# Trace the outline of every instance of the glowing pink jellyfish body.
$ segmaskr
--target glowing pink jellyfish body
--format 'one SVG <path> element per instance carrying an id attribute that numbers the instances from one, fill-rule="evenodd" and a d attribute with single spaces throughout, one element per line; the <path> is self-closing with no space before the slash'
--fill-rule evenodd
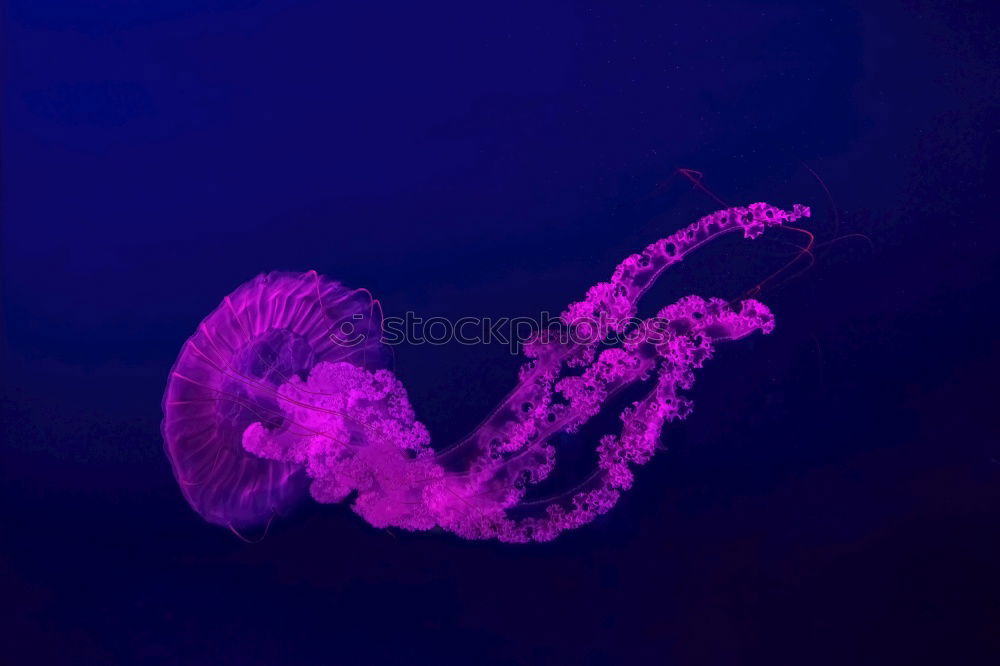
<path id="1" fill-rule="evenodd" d="M 515 388 L 477 429 L 450 448 L 435 452 L 398 379 L 385 368 L 380 319 L 365 291 L 350 291 L 313 273 L 260 275 L 231 294 L 187 342 L 171 374 L 164 400 L 163 435 L 175 474 L 190 504 L 208 521 L 237 528 L 263 523 L 308 493 L 318 502 L 331 503 L 354 497 L 353 509 L 373 526 L 422 530 L 440 527 L 469 539 L 495 538 L 507 542 L 547 541 L 608 511 L 633 481 L 632 467 L 647 462 L 655 452 L 665 422 L 686 417 L 692 404 L 680 394 L 694 383 L 693 371 L 711 357 L 716 343 L 774 329 L 769 308 L 750 299 L 733 304 L 689 295 L 647 320 L 635 320 L 637 302 L 666 268 L 721 234 L 739 231 L 752 240 L 768 228 L 810 216 L 808 207 L 796 205 L 789 212 L 761 203 L 715 212 L 621 262 L 610 281 L 597 284 L 561 315 L 564 325 L 591 327 L 588 336 L 566 340 L 542 330 L 524 349 L 527 358 Z M 652 384 L 649 393 L 621 411 L 622 432 L 599 439 L 597 470 L 571 492 L 524 508 L 526 488 L 547 478 L 557 461 L 552 437 L 577 430 L 623 388 L 645 379 Z M 355 331 L 374 330 L 374 334 L 343 342 L 344 321 Z M 622 345 L 609 347 L 606 342 L 614 334 L 625 337 Z"/>
<path id="2" fill-rule="evenodd" d="M 185 498 L 208 522 L 240 528 L 257 525 L 290 508 L 308 493 L 309 478 L 299 464 L 258 457 L 243 449 L 243 434 L 250 425 L 264 420 L 275 437 L 295 425 L 284 419 L 286 409 L 278 390 L 293 377 L 307 376 L 318 364 L 346 362 L 373 367 L 385 366 L 389 356 L 378 340 L 382 320 L 372 321 L 370 299 L 314 274 L 308 281 L 302 274 L 273 273 L 257 277 L 230 294 L 201 324 L 183 348 L 173 368 L 163 401 L 164 417 L 162 426 L 165 448 Z M 329 333 L 345 322 L 376 333 L 366 337 L 364 344 L 348 347 L 335 343 Z"/>

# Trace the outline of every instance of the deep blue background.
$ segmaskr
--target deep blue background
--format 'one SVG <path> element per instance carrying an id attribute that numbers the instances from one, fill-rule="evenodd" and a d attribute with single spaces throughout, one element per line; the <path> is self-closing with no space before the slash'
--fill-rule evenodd
<path id="1" fill-rule="evenodd" d="M 165 0 L 161 2 L 12 0 L 5 5 L 3 132 L 3 532 L 3 654 L 14 663 L 317 664 L 993 664 L 1000 651 L 1000 453 L 996 408 L 1000 347 L 997 337 L 997 13 L 985 2 L 913 2 L 433 3 Z M 863 233 L 822 249 L 812 270 L 761 296 L 778 315 L 777 332 L 725 348 L 699 378 L 694 416 L 664 433 L 669 450 L 639 472 L 636 486 L 610 515 L 549 545 L 513 546 L 372 529 L 344 507 L 306 507 L 253 547 L 199 520 L 179 495 L 159 441 L 160 399 L 168 370 L 183 341 L 223 295 L 262 270 L 310 268 L 375 292 L 391 315 L 527 315 L 558 310 L 640 247 L 713 209 L 714 203 L 674 173 L 697 168 L 717 195 L 731 202 L 810 203 L 819 241 Z M 397 370 L 438 443 L 454 441 L 512 386 L 518 364 L 503 347 L 399 348 Z M 751 244 L 727 238 L 674 270 L 650 297 L 650 308 L 689 292 L 733 297 L 761 281 L 795 253 L 780 237 Z"/>

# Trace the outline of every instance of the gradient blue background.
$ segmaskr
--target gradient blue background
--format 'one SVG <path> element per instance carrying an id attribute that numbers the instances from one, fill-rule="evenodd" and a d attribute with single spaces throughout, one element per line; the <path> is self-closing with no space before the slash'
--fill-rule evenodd
<path id="1" fill-rule="evenodd" d="M 317 664 L 996 664 L 1000 615 L 1000 449 L 997 422 L 997 15 L 988 2 L 398 3 L 178 0 L 157 2 L 12 0 L 5 4 L 3 131 L 2 594 L 9 618 L 0 623 L 8 663 Z M 168 370 L 184 339 L 225 294 L 260 271 L 313 269 L 377 294 L 389 314 L 515 316 L 558 310 L 608 274 L 622 257 L 713 209 L 714 203 L 674 173 L 697 168 L 717 195 L 731 202 L 810 203 L 820 242 L 849 232 L 868 235 L 824 248 L 811 272 L 761 295 L 778 316 L 777 332 L 725 348 L 699 378 L 694 416 L 664 434 L 669 450 L 639 472 L 636 486 L 610 515 L 551 544 L 518 547 L 375 530 L 343 507 L 306 506 L 253 547 L 197 519 L 177 490 L 159 440 L 160 401 Z M 470 429 L 513 384 L 518 361 L 499 346 L 400 348 L 397 368 L 420 415 L 441 445 Z M 646 301 L 650 309 L 687 293 L 733 297 L 760 282 L 794 254 L 787 244 L 726 239 L 671 272 Z M 565 444 L 567 458 L 593 444 L 580 437 Z"/>

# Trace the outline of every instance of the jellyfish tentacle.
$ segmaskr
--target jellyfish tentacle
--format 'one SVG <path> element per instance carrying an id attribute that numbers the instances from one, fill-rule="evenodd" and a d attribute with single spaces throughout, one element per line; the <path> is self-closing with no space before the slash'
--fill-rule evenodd
<path id="1" fill-rule="evenodd" d="M 590 326 L 594 329 L 581 341 L 550 339 L 551 331 L 540 331 L 535 339 L 525 345 L 524 351 L 529 360 L 519 371 L 519 384 L 470 435 L 441 454 L 442 464 L 465 464 L 474 459 L 487 460 L 498 450 L 507 453 L 527 443 L 517 434 L 525 431 L 523 415 L 518 412 L 519 406 L 530 403 L 534 409 L 545 404 L 560 373 L 568 367 L 585 368 L 595 360 L 597 347 L 612 333 L 623 335 L 627 323 L 634 320 L 639 300 L 663 272 L 712 240 L 729 233 L 740 232 L 748 239 L 756 239 L 768 228 L 789 224 L 810 215 L 810 208 L 796 203 L 790 211 L 760 202 L 744 207 L 732 207 L 712 213 L 666 237 L 648 245 L 642 252 L 629 256 L 615 268 L 610 281 L 598 283 L 589 290 L 583 300 L 570 304 L 560 317 L 567 327 Z"/>
<path id="2" fill-rule="evenodd" d="M 474 459 L 482 470 L 479 475 L 487 480 L 507 482 L 511 469 L 523 474 L 526 466 L 519 462 L 516 452 L 529 450 L 533 442 L 543 442 L 559 431 L 572 431 L 588 420 L 607 399 L 609 390 L 613 394 L 649 371 L 649 363 L 637 363 L 634 374 L 618 377 L 618 386 L 598 387 L 585 376 L 598 373 L 594 365 L 598 358 L 606 365 L 623 359 L 608 350 L 598 357 L 597 348 L 611 332 L 623 334 L 627 323 L 634 320 L 639 299 L 669 266 L 679 262 L 699 247 L 724 234 L 740 231 L 747 239 L 756 239 L 767 228 L 789 223 L 810 215 L 808 207 L 797 204 L 788 212 L 763 202 L 744 207 L 733 207 L 710 214 L 667 237 L 651 244 L 641 253 L 633 254 L 616 267 L 610 282 L 599 283 L 589 290 L 584 300 L 571 304 L 561 316 L 567 326 L 586 325 L 594 328 L 586 341 L 569 343 L 550 339 L 546 330 L 524 348 L 529 361 L 520 369 L 520 383 L 472 434 L 441 456 L 442 463 L 468 464 Z M 656 322 L 646 321 L 640 326 L 639 338 L 648 339 L 655 325 L 676 315 L 678 305 L 661 310 Z M 545 478 L 551 468 L 550 456 L 539 457 L 536 453 L 533 457 L 537 462 L 529 477 L 532 482 Z M 570 406 L 552 405 L 555 392 L 566 396 L 566 391 L 574 392 Z M 584 368 L 583 375 L 559 379 L 566 367 Z M 725 304 L 719 301 L 711 306 L 719 311 Z M 518 494 L 514 491 L 507 496 L 516 498 Z M 497 461 L 513 453 L 513 458 Z"/>
<path id="3" fill-rule="evenodd" d="M 643 251 L 629 256 L 616 267 L 610 281 L 599 283 L 589 290 L 585 299 L 570 305 L 561 317 L 569 324 L 585 318 L 596 318 L 600 325 L 621 333 L 620 326 L 634 316 L 638 301 L 668 267 L 681 261 L 698 248 L 727 233 L 740 232 L 748 239 L 756 239 L 769 227 L 775 227 L 794 222 L 811 214 L 809 207 L 798 204 L 786 211 L 766 203 L 760 202 L 744 207 L 732 207 L 712 213 L 676 232 L 647 246 Z M 598 334 L 595 339 L 599 341 L 605 337 Z"/>
<path id="4" fill-rule="evenodd" d="M 808 207 L 797 204 L 788 211 L 763 203 L 717 211 L 634 254 L 617 266 L 610 281 L 592 286 L 584 300 L 571 304 L 561 316 L 567 325 L 585 324 L 595 327 L 589 343 L 559 344 L 541 337 L 525 349 L 530 361 L 521 368 L 519 385 L 472 435 L 447 455 L 454 457 L 465 448 L 475 447 L 481 471 L 478 475 L 507 492 L 493 492 L 500 507 L 512 507 L 524 496 L 524 490 L 509 482 L 514 476 L 536 482 L 546 477 L 554 465 L 554 449 L 545 441 L 558 431 L 575 429 L 598 411 L 609 395 L 638 379 L 650 369 L 636 354 L 637 345 L 631 347 L 634 372 L 615 375 L 616 386 L 596 380 L 602 377 L 595 363 L 611 367 L 622 360 L 618 350 L 606 350 L 598 356 L 597 348 L 610 332 L 624 333 L 626 323 L 634 318 L 639 299 L 668 267 L 722 234 L 741 231 L 746 239 L 757 239 L 766 228 L 790 223 L 811 215 Z M 703 345 L 687 352 L 693 355 L 682 365 L 673 360 L 673 372 L 659 371 L 657 386 L 644 402 L 636 403 L 627 423 L 635 430 L 638 414 L 668 412 L 681 419 L 690 411 L 690 403 L 676 394 L 677 388 L 688 388 L 693 381 L 692 369 L 711 355 L 710 331 L 719 339 L 738 339 L 757 329 L 766 333 L 773 329 L 773 316 L 759 301 L 743 301 L 738 312 L 719 299 L 707 301 L 692 296 L 660 311 L 657 321 L 687 321 L 690 330 L 699 330 Z M 538 538 L 550 533 L 553 526 L 561 525 L 556 534 L 588 511 L 579 509 L 564 515 L 560 508 L 553 508 L 559 519 L 541 523 L 526 523 L 524 528 L 515 529 L 499 516 L 490 517 L 504 525 L 502 538 L 518 540 L 528 531 Z M 618 499 L 612 487 L 593 490 L 584 505 L 608 508 Z M 563 419 L 550 406 L 553 389 L 570 399 Z M 677 354 L 684 348 L 678 335 L 668 335 L 666 347 L 657 352 Z M 653 453 L 663 422 L 648 428 L 644 431 L 656 433 L 641 450 Z M 558 379 L 565 366 L 585 368 L 580 376 Z M 538 414 L 557 415 L 548 427 L 537 424 Z M 616 466 L 607 468 L 620 479 L 625 478 L 626 467 Z M 529 419 L 518 414 L 517 403 L 531 406 Z M 702 319 L 699 326 L 686 319 L 688 314 Z M 602 440 L 602 446 L 609 447 L 614 440 Z M 505 453 L 521 452 L 501 461 Z M 474 532 L 491 530 L 481 525 Z M 522 458 L 530 452 L 531 457 L 526 463 Z M 548 524 L 549 531 L 538 529 Z"/>
<path id="5" fill-rule="evenodd" d="M 672 317 L 676 321 L 688 318 L 681 332 L 672 332 L 655 347 L 658 360 L 656 384 L 647 395 L 624 409 L 620 415 L 622 427 L 619 435 L 604 435 L 598 447 L 599 470 L 576 489 L 568 503 L 564 501 L 565 494 L 541 506 L 542 516 L 517 519 L 509 516 L 507 509 L 516 508 L 524 492 L 513 493 L 506 501 L 487 508 L 480 506 L 478 514 L 459 517 L 446 526 L 464 537 L 477 538 L 486 535 L 513 542 L 551 540 L 563 531 L 583 525 L 611 509 L 624 491 L 631 487 L 633 480 L 632 466 L 646 464 L 655 454 L 662 430 L 667 422 L 686 418 L 691 412 L 692 403 L 680 393 L 693 388 L 694 371 L 711 358 L 716 342 L 739 339 L 759 330 L 765 334 L 773 330 L 773 317 L 764 304 L 749 300 L 734 308 L 719 299 L 706 300 L 691 296 L 661 310 L 661 315 Z M 584 374 L 587 378 L 574 384 L 577 393 L 584 394 L 606 390 L 605 377 Z M 622 377 L 627 384 L 629 375 L 623 373 Z M 606 350 L 602 355 L 618 350 Z"/>

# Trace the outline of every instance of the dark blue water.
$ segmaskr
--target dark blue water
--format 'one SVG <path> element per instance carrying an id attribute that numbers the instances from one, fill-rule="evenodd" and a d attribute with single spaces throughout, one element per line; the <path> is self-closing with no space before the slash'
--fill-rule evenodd
<path id="1" fill-rule="evenodd" d="M 10 663 L 95 664 L 995 664 L 1000 618 L 1000 430 L 996 421 L 997 333 L 997 12 L 986 2 L 452 3 L 351 3 L 224 0 L 92 3 L 13 0 L 5 8 L 3 127 L 3 537 L 4 659 Z M 377 294 L 389 314 L 512 316 L 558 310 L 608 274 L 621 258 L 718 206 L 676 171 L 695 168 L 719 199 L 813 205 L 817 244 L 860 233 L 818 249 L 814 266 L 765 283 L 760 295 L 779 319 L 776 333 L 730 345 L 699 375 L 693 416 L 663 435 L 668 450 L 638 472 L 636 486 L 609 515 L 550 544 L 519 547 L 373 529 L 343 506 L 307 506 L 253 546 L 199 520 L 176 488 L 159 439 L 160 400 L 168 371 L 182 343 L 225 294 L 263 270 L 315 270 Z M 502 345 L 399 347 L 396 368 L 439 445 L 461 436 L 513 385 L 518 362 Z M 650 296 L 649 309 L 688 293 L 732 298 L 757 285 L 795 256 L 796 235 L 748 243 L 727 239 L 677 267 Z M 566 460 L 580 460 L 594 443 L 568 438 Z"/>

